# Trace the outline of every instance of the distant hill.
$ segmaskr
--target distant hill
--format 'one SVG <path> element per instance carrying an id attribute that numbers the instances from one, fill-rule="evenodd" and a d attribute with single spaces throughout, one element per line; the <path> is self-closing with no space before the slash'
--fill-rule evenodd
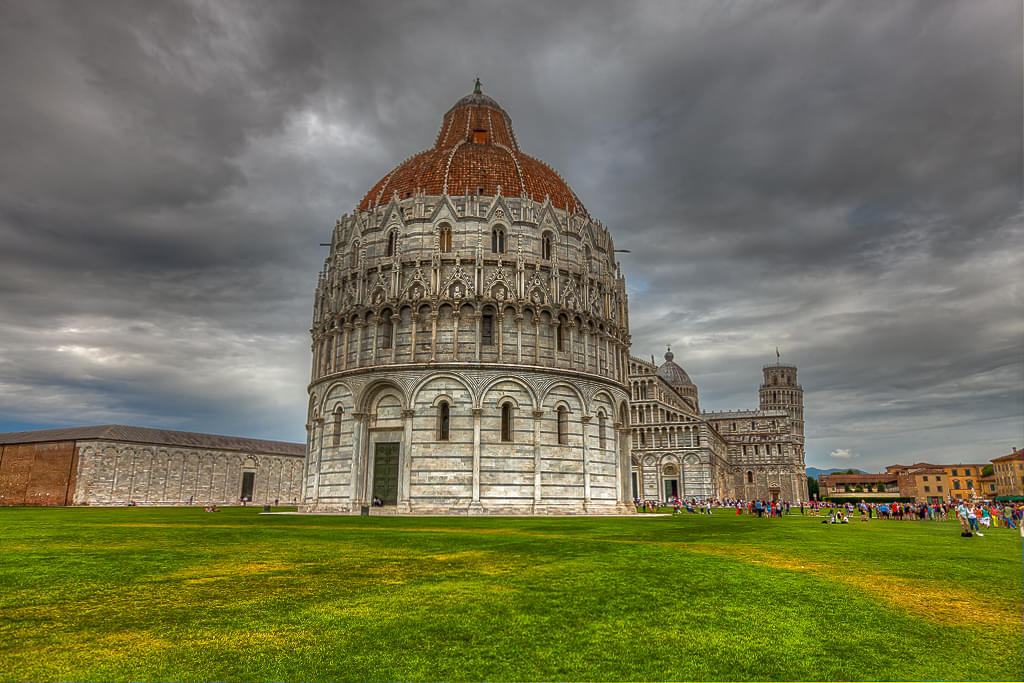
<path id="1" fill-rule="evenodd" d="M 817 479 L 821 475 L 825 475 L 840 472 L 845 472 L 851 469 L 853 469 L 855 473 L 865 474 L 864 471 L 854 468 L 843 468 L 821 469 L 814 467 L 807 467 L 805 468 L 807 476 Z"/>

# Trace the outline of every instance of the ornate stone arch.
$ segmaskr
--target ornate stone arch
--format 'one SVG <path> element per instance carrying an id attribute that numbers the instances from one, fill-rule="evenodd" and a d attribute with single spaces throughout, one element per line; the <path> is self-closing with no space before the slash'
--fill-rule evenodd
<path id="1" fill-rule="evenodd" d="M 410 393 L 411 398 L 410 405 L 416 405 L 420 392 L 430 383 L 438 379 L 446 379 L 451 380 L 459 384 L 470 396 L 474 407 L 478 405 L 478 398 L 471 384 L 462 376 L 458 374 L 442 372 L 443 373 L 430 374 L 421 379 L 414 387 Z M 452 402 L 453 407 L 457 404 L 449 397 Z M 432 405 L 437 405 L 435 400 Z"/>
<path id="2" fill-rule="evenodd" d="M 586 408 L 589 413 L 596 414 L 598 403 L 598 397 L 602 396 L 606 398 L 608 404 L 599 404 L 603 407 L 607 408 L 607 417 L 615 420 L 616 401 L 609 390 L 602 388 L 598 388 L 591 396 Z"/>
<path id="3" fill-rule="evenodd" d="M 403 388 L 396 382 L 387 378 L 379 378 L 363 387 L 355 401 L 355 404 L 361 412 L 372 413 L 377 402 L 383 395 L 389 391 L 393 391 L 398 398 L 402 408 L 404 410 L 409 408 L 409 403 L 408 396 Z"/>
<path id="4" fill-rule="evenodd" d="M 554 388 L 565 387 L 567 388 L 578 398 L 580 411 L 587 410 L 588 404 L 580 390 L 572 384 L 563 380 L 559 380 L 553 382 L 545 388 L 540 401 L 540 405 L 545 405 Z M 572 413 L 571 406 L 568 406 Z"/>
<path id="5" fill-rule="evenodd" d="M 518 385 L 526 391 L 532 403 L 532 407 L 538 406 L 537 396 L 533 387 L 528 383 L 514 376 L 499 376 L 491 379 L 481 388 L 477 406 L 478 408 L 483 406 L 491 390 L 496 384 L 507 381 Z M 514 401 L 518 409 L 518 401 Z"/>
<path id="6" fill-rule="evenodd" d="M 341 404 L 346 408 L 350 410 L 353 406 L 354 391 L 347 383 L 335 380 L 323 392 L 323 398 L 318 402 L 319 414 L 325 416 L 333 413 L 336 405 Z M 348 405 L 344 405 L 344 400 L 348 398 Z"/>

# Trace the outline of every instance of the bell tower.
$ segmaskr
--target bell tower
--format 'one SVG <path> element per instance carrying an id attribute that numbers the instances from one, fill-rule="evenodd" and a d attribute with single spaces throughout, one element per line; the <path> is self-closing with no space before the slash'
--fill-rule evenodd
<path id="1" fill-rule="evenodd" d="M 776 363 L 763 367 L 763 383 L 760 387 L 759 393 L 761 410 L 786 410 L 790 416 L 794 438 L 802 445 L 804 440 L 803 391 L 802 386 L 797 383 L 797 366 Z"/>

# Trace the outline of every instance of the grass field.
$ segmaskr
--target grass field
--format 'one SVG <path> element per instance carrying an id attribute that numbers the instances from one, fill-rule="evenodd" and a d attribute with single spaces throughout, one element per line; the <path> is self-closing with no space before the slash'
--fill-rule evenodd
<path id="1" fill-rule="evenodd" d="M 881 522 L 830 526 L 808 517 L 761 520 L 727 514 L 602 519 L 378 518 L 261 515 L 252 507 L 205 514 L 202 509 L 0 508 L 0 677 L 4 680 L 168 680 L 197 681 L 703 679 L 1021 680 L 1022 676 L 1022 546 L 1017 531 L 991 530 L 982 538 L 961 539 L 957 523 Z"/>

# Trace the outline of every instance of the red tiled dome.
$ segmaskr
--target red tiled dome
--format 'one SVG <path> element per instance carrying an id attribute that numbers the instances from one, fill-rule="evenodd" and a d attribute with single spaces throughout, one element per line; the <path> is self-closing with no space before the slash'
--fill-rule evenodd
<path id="1" fill-rule="evenodd" d="M 555 171 L 542 162 L 520 151 L 511 126 L 511 119 L 495 100 L 480 92 L 479 85 L 473 93 L 462 98 L 444 115 L 442 125 L 434 146 L 408 159 L 375 184 L 358 205 L 360 210 L 369 210 L 389 201 L 395 192 L 403 199 L 418 191 L 431 195 L 471 193 L 492 196 L 497 195 L 499 184 L 503 196 L 519 196 L 524 193 L 538 202 L 549 196 L 555 206 L 573 211 L 585 209 L 574 193 Z"/>

